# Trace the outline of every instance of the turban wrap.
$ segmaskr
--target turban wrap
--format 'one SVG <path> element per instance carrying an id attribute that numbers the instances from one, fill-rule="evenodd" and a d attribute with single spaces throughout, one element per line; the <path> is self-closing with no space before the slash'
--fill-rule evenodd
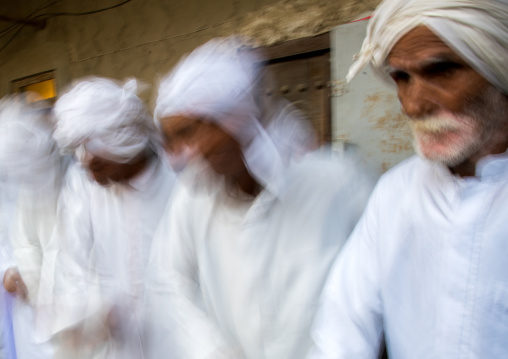
<path id="1" fill-rule="evenodd" d="M 262 65 L 262 58 L 250 51 L 246 51 L 243 39 L 239 37 L 231 37 L 214 39 L 199 47 L 186 57 L 182 59 L 172 72 L 161 81 L 156 104 L 155 115 L 156 120 L 177 115 L 195 117 L 201 120 L 213 122 L 238 141 L 241 146 L 245 163 L 248 170 L 264 187 L 275 191 L 275 183 L 282 169 L 292 157 L 306 152 L 309 143 L 305 138 L 314 138 L 312 130 L 306 127 L 304 121 L 297 116 L 297 112 L 290 110 L 287 103 L 281 100 L 271 105 L 273 111 L 269 111 L 261 105 L 258 96 Z M 282 132 L 288 135 L 285 141 L 280 140 Z"/>
<path id="2" fill-rule="evenodd" d="M 383 79 L 388 80 L 387 74 L 384 70 L 387 57 L 395 44 L 406 34 L 417 26 L 426 26 L 431 30 L 480 74 L 503 93 L 508 94 L 508 0 L 385 0 L 378 7 L 368 25 L 367 35 L 356 61 L 351 67 L 347 78 L 349 82 L 360 69 L 370 62 L 374 69 Z"/>
<path id="3" fill-rule="evenodd" d="M 2 179 L 10 184 L 41 186 L 45 182 L 52 178 L 51 174 L 59 168 L 60 156 L 57 145 L 52 137 L 52 124 L 47 118 L 47 113 L 43 110 L 24 104 L 22 99 L 17 97 L 5 97 L 0 103 L 0 171 Z"/>
<path id="4" fill-rule="evenodd" d="M 143 103 L 136 94 L 137 88 L 137 82 L 133 79 L 129 80 L 122 86 L 109 79 L 92 77 L 80 81 L 58 100 L 55 106 L 55 113 L 57 122 L 54 136 L 61 149 L 72 152 L 81 147 L 93 154 L 118 163 L 125 163 L 131 160 L 148 147 L 152 147 L 157 150 L 158 139 L 153 121 L 146 111 Z"/>

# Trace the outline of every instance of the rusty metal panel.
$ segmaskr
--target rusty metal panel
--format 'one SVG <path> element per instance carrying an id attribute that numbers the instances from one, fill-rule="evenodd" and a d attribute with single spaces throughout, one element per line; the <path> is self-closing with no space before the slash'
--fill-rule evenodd
<path id="1" fill-rule="evenodd" d="M 345 80 L 349 68 L 353 61 L 353 55 L 359 52 L 366 33 L 367 21 L 361 21 L 335 27 L 331 33 L 331 85 L 332 107 L 332 137 L 335 148 L 352 145 L 356 147 L 368 165 L 381 174 L 404 159 L 414 154 L 412 143 L 411 131 L 408 124 L 400 110 L 400 104 L 397 98 L 395 87 L 389 87 L 374 75 L 370 67 L 363 69 L 351 83 L 347 84 Z"/>

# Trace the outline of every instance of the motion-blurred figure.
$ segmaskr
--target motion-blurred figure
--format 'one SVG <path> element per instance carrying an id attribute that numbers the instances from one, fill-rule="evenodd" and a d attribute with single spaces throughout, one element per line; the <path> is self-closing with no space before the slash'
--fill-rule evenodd
<path id="1" fill-rule="evenodd" d="M 156 115 L 165 137 L 166 148 L 170 156 L 184 156 L 185 167 L 180 176 L 182 185 L 175 194 L 174 202 L 155 239 L 147 292 L 149 308 L 158 310 L 159 327 L 153 330 L 160 338 L 152 347 L 151 358 L 162 358 L 164 341 L 172 338 L 181 358 L 251 358 L 296 359 L 305 357 L 311 345 L 309 330 L 325 278 L 334 259 L 360 216 L 370 190 L 369 180 L 353 162 L 345 158 L 336 162 L 307 153 L 315 144 L 313 133 L 286 103 L 279 102 L 276 108 L 262 109 L 256 100 L 261 69 L 259 61 L 251 52 L 241 51 L 242 43 L 239 38 L 214 39 L 196 50 L 180 62 L 172 73 L 161 82 L 157 101 Z M 262 112 L 271 114 L 270 118 L 259 117 Z"/>
<path id="2" fill-rule="evenodd" d="M 49 343 L 35 344 L 39 340 L 34 329 L 37 321 L 37 330 L 48 323 L 40 322 L 39 313 L 50 302 L 51 298 L 39 292 L 39 288 L 46 287 L 46 282 L 51 280 L 52 268 L 55 251 L 50 242 L 56 222 L 57 200 L 71 159 L 60 155 L 58 147 L 52 137 L 53 127 L 48 109 L 24 105 L 21 98 L 12 97 L 3 99 L 0 107 L 0 168 L 2 181 L 3 199 L 1 205 L 4 211 L 5 235 L 13 250 L 12 262 L 3 276 L 3 284 L 6 290 L 14 295 L 12 318 L 13 334 L 17 358 L 53 358 L 53 351 Z"/>
<path id="3" fill-rule="evenodd" d="M 15 295 L 6 290 L 3 283 L 3 279 L 7 270 L 12 268 L 13 271 L 16 267 L 10 237 L 10 226 L 16 207 L 17 191 L 10 186 L 6 187 L 3 177 L 0 183 L 0 277 L 2 280 L 0 287 L 0 358 L 11 359 L 15 359 L 16 347 L 14 340 L 14 333 L 12 321 L 12 304 L 15 299 Z"/>
<path id="4" fill-rule="evenodd" d="M 52 331 L 59 334 L 68 351 L 67 357 L 96 358 L 143 358 L 143 316 L 141 310 L 145 284 L 145 273 L 153 235 L 169 197 L 175 177 L 159 158 L 160 139 L 153 122 L 136 93 L 138 84 L 132 79 L 121 85 L 105 78 L 88 78 L 80 81 L 58 100 L 55 106 L 57 121 L 54 137 L 62 149 L 74 152 L 82 166 L 74 172 L 63 192 L 59 206 L 59 221 L 55 235 L 60 247 L 55 270 L 55 324 Z M 88 175 L 82 175 L 85 169 Z"/>
<path id="5" fill-rule="evenodd" d="M 317 346 L 314 358 L 375 358 L 384 333 L 390 358 L 508 358 L 508 240 L 508 206 L 508 61 L 508 2 L 504 0 L 385 0 L 377 9 L 368 27 L 368 34 L 350 77 L 369 61 L 381 76 L 397 86 L 399 99 L 413 129 L 415 148 L 418 154 L 387 173 L 379 182 L 360 221 L 332 272 L 313 334 Z"/>

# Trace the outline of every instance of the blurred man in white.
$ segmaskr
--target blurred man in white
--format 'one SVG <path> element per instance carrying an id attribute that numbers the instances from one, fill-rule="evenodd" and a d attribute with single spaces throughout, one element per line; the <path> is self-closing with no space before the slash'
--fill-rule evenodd
<path id="1" fill-rule="evenodd" d="M 507 0 L 385 0 L 374 13 L 358 62 L 352 69 L 351 76 L 369 61 L 379 74 L 397 87 L 399 99 L 413 129 L 415 148 L 418 154 L 387 173 L 379 182 L 364 214 L 332 271 L 313 333 L 316 346 L 314 358 L 375 358 L 384 333 L 389 358 L 508 358 L 508 240 L 508 154 L 508 4 Z"/>
<path id="2" fill-rule="evenodd" d="M 144 329 L 141 308 L 144 293 L 145 273 L 153 235 L 168 200 L 174 179 L 173 175 L 159 158 L 160 141 L 152 119 L 147 113 L 142 102 L 136 95 L 137 85 L 134 79 L 122 85 L 105 78 L 88 78 L 80 81 L 58 100 L 55 106 L 57 122 L 54 136 L 61 148 L 75 153 L 90 178 L 77 171 L 73 173 L 59 203 L 59 221 L 55 235 L 60 247 L 55 270 L 55 323 L 52 332 L 59 333 L 72 354 L 87 358 L 143 358 Z"/>
<path id="3" fill-rule="evenodd" d="M 3 287 L 15 296 L 13 304 L 13 329 L 16 358 L 53 358 L 53 350 L 49 344 L 34 344 L 39 339 L 34 328 L 37 320 L 37 328 L 47 325 L 39 320 L 39 310 L 50 302 L 50 298 L 39 292 L 39 288 L 46 286 L 40 281 L 47 281 L 51 275 L 51 267 L 54 262 L 50 242 L 56 222 L 57 202 L 70 161 L 69 157 L 59 155 L 57 143 L 52 139 L 53 126 L 50 120 L 49 109 L 37 108 L 41 105 L 24 105 L 22 97 L 2 99 L 0 114 L 0 168 L 2 172 L 2 185 L 3 195 L 2 200 L 3 218 L 6 225 L 4 234 L 13 250 L 12 262 L 3 276 Z"/>
<path id="4" fill-rule="evenodd" d="M 257 81 L 261 76 L 259 59 L 246 51 L 240 51 L 243 43 L 235 37 L 213 40 L 195 50 L 180 62 L 172 73 L 161 82 L 155 113 L 165 137 L 166 148 L 171 156 L 185 156 L 188 162 L 181 176 L 182 185 L 175 194 L 173 205 L 154 243 L 154 258 L 148 290 L 150 308 L 158 308 L 161 326 L 159 332 L 160 338 L 173 338 L 182 358 L 251 358 L 296 359 L 305 357 L 311 345 L 309 330 L 321 290 L 331 264 L 359 217 L 371 188 L 368 178 L 347 158 L 335 162 L 305 153 L 315 144 L 313 132 L 282 105 L 270 119 L 260 117 L 261 112 L 270 113 L 261 108 L 256 100 L 259 89 Z M 156 353 L 150 357 L 160 358 Z"/>

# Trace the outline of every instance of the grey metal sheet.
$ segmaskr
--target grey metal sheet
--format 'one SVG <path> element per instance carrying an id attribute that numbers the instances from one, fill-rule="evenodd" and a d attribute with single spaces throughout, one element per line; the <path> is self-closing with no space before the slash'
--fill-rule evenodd
<path id="1" fill-rule="evenodd" d="M 349 68 L 353 61 L 353 57 L 360 49 L 366 33 L 367 20 L 339 26 L 332 30 L 331 37 L 331 71 L 332 121 L 332 140 L 336 148 L 353 145 L 357 148 L 367 164 L 380 174 L 387 170 L 404 159 L 414 154 L 410 129 L 408 124 L 400 110 L 400 104 L 397 98 L 395 87 L 390 88 L 374 75 L 370 66 L 363 69 L 351 83 L 347 84 L 345 80 Z"/>

